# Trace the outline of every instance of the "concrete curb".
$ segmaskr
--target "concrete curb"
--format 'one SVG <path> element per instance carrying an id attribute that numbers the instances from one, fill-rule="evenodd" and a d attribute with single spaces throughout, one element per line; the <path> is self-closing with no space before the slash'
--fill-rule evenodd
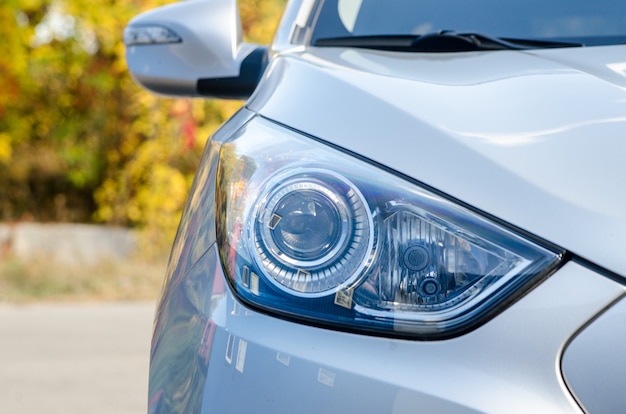
<path id="1" fill-rule="evenodd" d="M 44 258 L 60 263 L 74 266 L 83 265 L 93 265 L 103 261 L 118 261 L 127 259 L 136 249 L 137 244 L 134 235 L 131 230 L 119 227 L 112 227 L 82 224 L 54 224 L 20 223 L 18 224 L 0 224 L 0 257 L 10 255 L 22 260 L 30 260 L 38 258 Z"/>

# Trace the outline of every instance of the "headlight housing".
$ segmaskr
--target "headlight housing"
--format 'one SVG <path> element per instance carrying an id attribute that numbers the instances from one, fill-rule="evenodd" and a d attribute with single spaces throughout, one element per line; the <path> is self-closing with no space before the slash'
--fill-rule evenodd
<path id="1" fill-rule="evenodd" d="M 509 302 L 555 268 L 562 255 L 525 238 L 511 230 L 426 188 L 364 161 L 262 119 L 255 119 L 222 146 L 217 181 L 217 234 L 221 259 L 230 283 L 237 296 L 250 306 L 281 317 L 348 331 L 425 339 L 449 337 L 463 332 L 485 321 L 504 303 Z"/>

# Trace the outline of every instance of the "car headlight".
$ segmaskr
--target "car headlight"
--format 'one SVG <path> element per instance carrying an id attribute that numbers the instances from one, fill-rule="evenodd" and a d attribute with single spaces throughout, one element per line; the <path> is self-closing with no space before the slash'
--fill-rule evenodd
<path id="1" fill-rule="evenodd" d="M 510 302 L 555 268 L 562 255 L 522 236 L 516 232 L 437 193 L 379 167 L 262 119 L 255 119 L 221 147 L 217 184 L 217 236 L 222 263 L 235 294 L 248 305 L 276 316 L 348 331 L 428 339 L 449 337 L 472 328 L 488 319 L 504 304 Z"/>

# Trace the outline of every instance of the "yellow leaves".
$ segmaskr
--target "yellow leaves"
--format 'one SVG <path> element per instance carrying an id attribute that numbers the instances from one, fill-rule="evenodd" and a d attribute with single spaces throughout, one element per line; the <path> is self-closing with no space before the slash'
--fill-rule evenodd
<path id="1" fill-rule="evenodd" d="M 115 73 L 122 73 L 127 70 L 125 58 L 125 47 L 122 42 L 118 42 L 114 48 L 114 53 L 116 58 L 111 66 L 111 70 Z"/>
<path id="2" fill-rule="evenodd" d="M 137 14 L 174 0 L 136 0 L 113 3 L 109 0 L 2 0 L 0 4 L 0 120 L 0 188 L 19 188 L 19 192 L 0 191 L 0 206 L 20 204 L 9 212 L 0 210 L 0 218 L 14 218 L 30 213 L 37 219 L 55 219 L 33 210 L 31 206 L 50 204 L 60 195 L 73 202 L 81 198 L 76 207 L 68 201 L 67 208 L 82 209 L 59 217 L 86 217 L 96 221 L 137 226 L 156 244 L 173 237 L 182 207 L 205 142 L 209 135 L 244 104 L 240 101 L 168 99 L 154 95 L 138 87 L 131 79 L 124 61 L 123 30 L 128 21 Z M 286 0 L 239 0 L 247 42 L 269 43 Z M 32 42 L 38 26 L 54 8 L 69 26 L 36 46 Z M 24 185 L 36 175 L 37 183 Z"/>
<path id="3" fill-rule="evenodd" d="M 248 42 L 260 44 L 269 44 L 277 28 L 280 17 L 286 3 L 286 0 L 276 0 L 272 1 L 262 0 L 239 0 L 239 5 L 242 24 L 244 31 L 244 39 Z"/>
<path id="4" fill-rule="evenodd" d="M 100 206 L 94 215 L 95 221 L 114 223 L 116 218 L 121 214 L 115 211 L 121 207 L 116 203 L 115 196 L 118 190 L 116 181 L 111 178 L 107 178 L 102 184 L 99 189 L 95 190 L 94 197 L 96 203 Z"/>
<path id="5" fill-rule="evenodd" d="M 0 38 L 3 38 L 0 42 L 0 75 L 2 75 L 3 86 L 0 90 L 0 94 L 3 94 L 4 84 L 7 75 L 12 76 L 17 75 L 26 69 L 27 59 L 27 55 L 24 49 L 25 42 L 29 39 L 32 32 L 28 27 L 19 27 L 18 20 L 20 14 L 19 10 L 8 8 L 4 8 L 0 6 Z"/>
<path id="6" fill-rule="evenodd" d="M 0 163 L 7 163 L 11 160 L 12 150 L 10 136 L 6 133 L 0 133 Z"/>
<path id="7" fill-rule="evenodd" d="M 51 1 L 47 0 L 10 0 L 10 4 L 14 6 L 19 6 L 23 10 L 27 11 L 40 9 L 45 6 Z"/>
<path id="8" fill-rule="evenodd" d="M 135 221 L 141 221 L 163 223 L 169 216 L 177 214 L 181 209 L 186 197 L 188 191 L 187 182 L 184 175 L 178 170 L 167 165 L 157 164 L 151 168 L 146 185 L 140 188 L 131 206 L 141 213 L 139 216 L 129 217 Z M 137 213 L 134 210 L 132 214 Z"/>
<path id="9" fill-rule="evenodd" d="M 184 173 L 178 164 L 177 155 L 184 151 L 181 139 L 173 134 L 158 134 L 153 138 L 136 144 L 133 156 L 114 177 L 107 179 L 97 191 L 95 199 L 99 207 L 95 217 L 102 221 L 118 223 L 132 223 L 144 233 L 150 235 L 151 245 L 167 248 L 173 239 L 184 203 L 189 189 L 191 172 Z M 167 129 L 175 129 L 176 120 L 170 120 L 161 125 Z"/>

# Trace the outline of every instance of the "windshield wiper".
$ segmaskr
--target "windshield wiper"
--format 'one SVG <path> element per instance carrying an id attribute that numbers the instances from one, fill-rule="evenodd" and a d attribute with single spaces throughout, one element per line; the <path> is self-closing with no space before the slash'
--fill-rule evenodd
<path id="1" fill-rule="evenodd" d="M 527 39 L 498 38 L 478 33 L 458 33 L 446 30 L 418 36 L 408 35 L 353 36 L 345 37 L 321 38 L 316 40 L 313 45 L 325 47 L 351 47 L 393 51 L 420 52 L 434 53 L 497 50 L 521 50 L 541 48 L 574 47 L 585 46 L 582 44 L 541 40 Z"/>

